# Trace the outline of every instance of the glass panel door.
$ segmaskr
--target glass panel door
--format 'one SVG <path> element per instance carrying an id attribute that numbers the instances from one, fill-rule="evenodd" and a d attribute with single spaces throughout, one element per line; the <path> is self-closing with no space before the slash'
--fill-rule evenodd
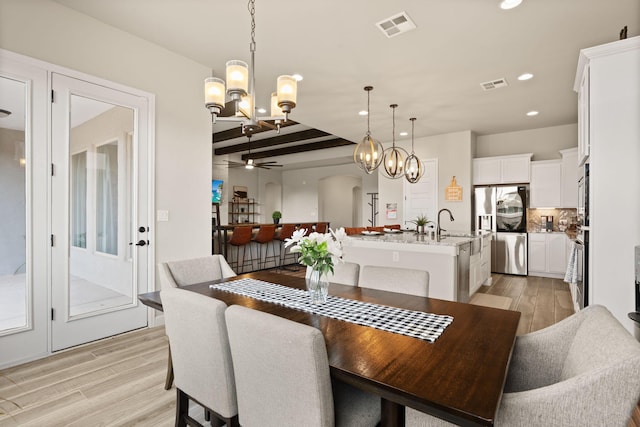
<path id="1" fill-rule="evenodd" d="M 27 196 L 25 135 L 26 87 L 25 82 L 0 77 L 0 92 L 2 96 L 0 103 L 0 201 L 0 264 L 0 336 L 28 329 L 31 323 L 30 296 L 31 292 L 27 278 L 27 248 L 26 244 L 27 226 Z"/>
<path id="2" fill-rule="evenodd" d="M 0 111 L 0 142 L 0 369 L 47 355 L 48 348 L 48 322 L 50 310 L 48 304 L 48 183 L 49 175 L 47 125 L 48 88 L 46 71 L 14 54 L 0 49 Z"/>
<path id="3" fill-rule="evenodd" d="M 53 351 L 147 325 L 146 310 L 137 300 L 137 294 L 147 290 L 148 245 L 147 210 L 147 176 L 141 176 L 145 170 L 147 141 L 141 123 L 146 120 L 146 105 L 141 98 L 125 93 L 64 76 L 53 74 L 53 85 L 57 100 L 53 106 L 52 155 L 57 171 L 52 184 L 52 216 L 55 244 L 52 253 L 52 302 L 56 314 L 52 323 Z"/>
<path id="4" fill-rule="evenodd" d="M 135 192 L 127 168 L 132 162 L 131 140 L 129 136 L 133 133 L 135 110 L 71 93 L 70 102 L 70 172 L 70 251 L 69 312 L 70 318 L 108 311 L 118 307 L 135 304 L 136 290 L 134 286 L 132 255 L 128 243 L 136 236 L 129 219 L 134 213 L 128 201 Z"/>

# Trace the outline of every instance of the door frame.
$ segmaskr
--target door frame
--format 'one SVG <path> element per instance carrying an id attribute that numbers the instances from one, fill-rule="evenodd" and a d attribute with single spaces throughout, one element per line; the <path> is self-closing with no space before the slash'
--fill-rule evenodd
<path id="1" fill-rule="evenodd" d="M 25 157 L 28 161 L 25 165 L 26 220 L 25 225 L 26 272 L 25 280 L 27 295 L 27 326 L 9 334 L 0 335 L 0 369 L 49 355 L 49 289 L 48 285 L 49 255 L 46 236 L 48 232 L 47 217 L 49 203 L 47 187 L 48 176 L 48 142 L 47 138 L 48 114 L 48 82 L 46 70 L 16 54 L 0 49 L 0 72 L 3 77 L 14 79 L 25 83 Z"/>
<path id="2" fill-rule="evenodd" d="M 52 228 L 51 221 L 50 203 L 51 183 L 50 169 L 51 161 L 51 89 L 52 73 L 56 73 L 125 92 L 147 99 L 148 106 L 146 131 L 148 136 L 147 159 L 148 188 L 147 219 L 150 228 L 148 234 L 151 247 L 148 251 L 147 274 L 147 292 L 155 290 L 155 274 L 155 187 L 155 95 L 148 92 L 34 58 L 0 48 L 0 59 L 3 68 L 15 69 L 15 72 L 3 73 L 21 77 L 20 68 L 31 69 L 46 77 L 44 81 L 46 85 L 42 84 L 42 80 L 33 80 L 37 85 L 31 89 L 30 99 L 32 104 L 34 118 L 31 130 L 32 137 L 46 138 L 46 157 L 35 159 L 40 170 L 47 171 L 46 198 L 40 211 L 47 213 L 48 219 L 34 229 L 27 244 L 32 246 L 39 253 L 45 251 L 45 245 L 38 246 L 38 242 L 49 242 Z M 51 247 L 46 244 L 46 254 L 37 255 L 37 265 L 31 265 L 33 279 L 38 278 L 46 285 L 46 289 L 34 289 L 34 300 L 41 296 L 39 292 L 46 292 L 46 313 L 33 313 L 34 319 L 38 315 L 44 319 L 31 330 L 35 333 L 43 333 L 42 329 L 46 328 L 46 344 L 35 350 L 13 356 L 9 359 L 0 358 L 0 369 L 37 359 L 53 354 L 51 347 L 51 260 Z M 19 343 L 22 332 L 4 337 L 0 337 L 0 343 L 4 345 L 3 339 L 10 344 L 16 338 Z M 148 328 L 156 325 L 155 311 L 148 309 L 147 322 Z M 28 73 L 20 78 L 29 77 Z M 38 185 L 45 185 L 43 181 Z M 10 341 L 7 337 L 13 337 Z"/>

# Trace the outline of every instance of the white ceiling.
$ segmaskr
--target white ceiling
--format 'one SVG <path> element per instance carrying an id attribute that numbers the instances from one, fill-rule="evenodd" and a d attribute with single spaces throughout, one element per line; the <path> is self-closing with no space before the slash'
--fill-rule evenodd
<path id="1" fill-rule="evenodd" d="M 572 91 L 579 49 L 617 40 L 620 29 L 627 24 L 629 37 L 640 35 L 640 2 L 636 0 L 526 0 L 516 9 L 504 11 L 498 7 L 499 0 L 412 0 L 406 1 L 350 0 L 299 1 L 291 0 L 256 0 L 256 67 L 257 105 L 266 105 L 279 74 L 301 73 L 305 79 L 299 83 L 298 105 L 290 116 L 296 121 L 352 141 L 360 141 L 366 130 L 366 118 L 356 114 L 366 108 L 365 84 L 374 86 L 371 96 L 371 131 L 382 142 L 391 140 L 391 103 L 397 103 L 396 131 L 410 131 L 409 117 L 417 117 L 415 135 L 419 137 L 472 129 L 481 135 L 575 123 L 577 119 L 577 95 Z M 230 59 L 249 60 L 250 20 L 245 0 L 56 0 L 61 4 L 167 48 L 212 69 L 216 76 L 224 78 L 224 63 Z M 418 27 L 414 30 L 389 39 L 376 27 L 376 23 L 404 10 Z M 509 87 L 484 92 L 479 83 L 506 77 Z M 523 72 L 534 73 L 532 81 L 520 82 L 515 78 Z M 541 111 L 537 117 L 527 117 L 525 113 L 531 110 Z"/>

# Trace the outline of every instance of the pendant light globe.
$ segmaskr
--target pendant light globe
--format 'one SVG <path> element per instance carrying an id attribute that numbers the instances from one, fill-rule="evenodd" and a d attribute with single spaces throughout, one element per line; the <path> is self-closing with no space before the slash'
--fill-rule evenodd
<path id="1" fill-rule="evenodd" d="M 416 118 L 411 118 L 410 120 L 412 123 L 412 148 L 411 155 L 409 155 L 405 162 L 405 168 L 404 175 L 408 182 L 413 183 L 417 183 L 424 174 L 425 170 L 423 165 L 419 158 L 415 155 L 414 150 L 414 126 Z"/>
<path id="2" fill-rule="evenodd" d="M 356 145 L 353 156 L 355 164 L 361 169 L 368 174 L 370 174 L 378 168 L 382 162 L 384 157 L 384 148 L 382 144 L 371 136 L 370 129 L 369 111 L 370 91 L 373 90 L 373 86 L 367 86 L 363 89 L 367 92 L 367 132 L 361 142 Z"/>
<path id="3" fill-rule="evenodd" d="M 391 104 L 390 107 L 393 111 L 392 140 L 392 146 L 384 150 L 383 170 L 382 174 L 385 178 L 394 179 L 398 179 L 404 177 L 405 160 L 410 155 L 403 148 L 395 146 L 395 109 L 399 106 L 396 104 Z"/>

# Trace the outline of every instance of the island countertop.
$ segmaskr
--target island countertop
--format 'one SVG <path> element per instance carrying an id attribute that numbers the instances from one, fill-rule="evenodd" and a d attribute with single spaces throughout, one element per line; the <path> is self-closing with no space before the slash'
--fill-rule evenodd
<path id="1" fill-rule="evenodd" d="M 411 230 L 400 233 L 393 233 L 353 235 L 344 240 L 344 249 L 343 260 L 363 265 L 371 265 L 425 270 L 429 272 L 429 296 L 445 300 L 467 302 L 469 297 L 470 269 L 471 256 L 481 256 L 482 247 L 490 247 L 486 242 L 492 238 L 491 232 L 461 232 L 447 231 L 439 240 L 428 234 L 420 235 Z"/>
<path id="2" fill-rule="evenodd" d="M 385 248 L 392 249 L 397 245 L 408 245 L 406 244 L 425 246 L 421 251 L 433 253 L 440 253 L 452 255 L 457 255 L 460 246 L 471 242 L 479 237 L 489 236 L 490 232 L 482 231 L 469 233 L 461 232 L 449 232 L 442 234 L 438 240 L 434 233 L 430 234 L 418 234 L 413 231 L 404 230 L 401 232 L 350 235 L 349 239 L 359 241 L 351 243 L 346 242 L 346 246 L 353 244 L 360 246 L 374 246 L 379 247 L 382 243 Z M 420 250 L 417 247 L 413 250 Z"/>

